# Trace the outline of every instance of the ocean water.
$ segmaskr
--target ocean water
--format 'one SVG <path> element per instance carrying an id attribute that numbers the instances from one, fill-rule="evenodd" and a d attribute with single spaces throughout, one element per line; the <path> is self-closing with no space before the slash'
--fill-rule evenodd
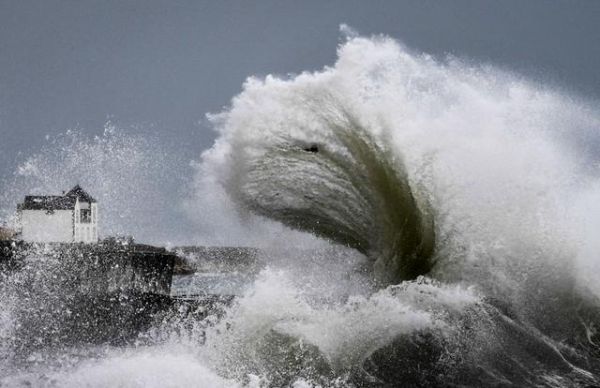
<path id="1" fill-rule="evenodd" d="M 47 278 L 25 275 L 2 279 L 0 322 L 0 386 L 116 387 L 307 387 L 504 386 L 587 387 L 600 385 L 600 310 L 599 261 L 600 178 L 596 145 L 600 144 L 600 113 L 596 103 L 495 67 L 454 58 L 436 58 L 412 51 L 386 36 L 366 37 L 350 35 L 339 45 L 337 62 L 319 71 L 284 77 L 249 78 L 226 110 L 209 116 L 218 135 L 215 145 L 200 156 L 184 206 L 191 215 L 245 244 L 259 241 L 266 265 L 257 275 L 229 284 L 238 295 L 220 316 L 177 315 L 159 319 L 135 342 L 122 346 L 79 343 L 43 348 L 23 356 L 13 343 L 24 318 L 22 287 L 30 287 L 27 298 L 58 293 Z M 216 290 L 223 285 L 207 274 L 194 276 Z M 176 283 L 179 290 L 191 287 L 190 279 Z"/>

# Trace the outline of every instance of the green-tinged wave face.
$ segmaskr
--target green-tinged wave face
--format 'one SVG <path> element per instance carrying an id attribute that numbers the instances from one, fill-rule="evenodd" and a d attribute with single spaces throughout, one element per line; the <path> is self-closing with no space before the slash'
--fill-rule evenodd
<path id="1" fill-rule="evenodd" d="M 416 198 L 402 163 L 367 131 L 361 124 L 346 113 L 324 119 L 328 128 L 328 135 L 321 138 L 321 142 L 307 143 L 288 140 L 269 148 L 246 164 L 247 168 L 236 183 L 234 196 L 250 210 L 298 229 L 310 232 L 361 251 L 374 261 L 374 272 L 377 279 L 384 283 L 391 283 L 414 278 L 430 271 L 433 264 L 434 236 L 433 220 L 423 203 Z"/>

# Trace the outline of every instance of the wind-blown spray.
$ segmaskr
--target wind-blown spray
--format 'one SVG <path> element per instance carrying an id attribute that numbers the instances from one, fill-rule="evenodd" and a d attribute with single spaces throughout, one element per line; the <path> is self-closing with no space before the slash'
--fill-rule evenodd
<path id="1" fill-rule="evenodd" d="M 264 256 L 270 266 L 220 315 L 202 321 L 176 316 L 145 334 L 145 346 L 107 350 L 96 356 L 93 349 L 64 350 L 65 357 L 45 356 L 59 361 L 56 369 L 32 358 L 27 371 L 1 370 L 0 383 L 33 382 L 38 385 L 91 386 L 158 384 L 162 385 L 374 387 L 401 386 L 597 386 L 600 382 L 600 308 L 598 288 L 597 199 L 600 195 L 598 158 L 588 144 L 599 144 L 600 112 L 594 104 L 493 67 L 415 53 L 390 38 L 351 36 L 339 46 L 337 63 L 320 71 L 288 77 L 250 78 L 226 110 L 210 117 L 219 135 L 213 147 L 202 154 L 193 186 L 199 192 L 185 203 L 207 225 L 224 226 L 212 233 L 226 237 L 245 235 L 232 209 L 233 205 L 251 226 L 252 238 L 277 245 Z M 299 230 L 326 238 L 327 249 L 310 253 L 294 245 Z M 0 338 L 10 336 L 16 325 L 11 312 L 0 315 Z M 12 360 L 11 349 L 0 347 L 1 356 Z M 86 362 L 74 360 L 83 352 Z M 20 288 L 8 282 L 6 289 Z"/>

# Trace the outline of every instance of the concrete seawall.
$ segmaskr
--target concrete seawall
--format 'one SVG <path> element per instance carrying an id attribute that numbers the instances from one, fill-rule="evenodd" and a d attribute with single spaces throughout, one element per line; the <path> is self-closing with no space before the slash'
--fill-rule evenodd
<path id="1" fill-rule="evenodd" d="M 170 295 L 175 256 L 164 249 L 140 244 L 33 244 L 16 241 L 0 241 L 0 276 L 5 280 L 5 292 L 20 303 L 13 307 L 13 314 L 18 323 L 13 344 L 19 354 L 27 354 L 39 347 L 82 343 L 120 343 L 134 340 L 138 334 L 148 329 L 152 324 L 170 311 L 173 305 Z"/>
<path id="2" fill-rule="evenodd" d="M 18 241 L 0 241 L 0 268 L 7 270 L 13 270 L 26 265 L 25 257 L 40 257 L 55 262 L 65 275 L 85 294 L 121 291 L 133 291 L 141 293 L 149 293 L 169 296 L 170 292 L 174 264 L 176 256 L 161 248 L 139 244 L 35 244 Z"/>

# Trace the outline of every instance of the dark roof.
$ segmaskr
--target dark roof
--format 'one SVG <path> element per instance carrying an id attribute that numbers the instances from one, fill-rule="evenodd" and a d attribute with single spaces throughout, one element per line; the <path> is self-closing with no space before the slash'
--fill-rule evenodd
<path id="1" fill-rule="evenodd" d="M 18 210 L 70 210 L 74 209 L 76 200 L 75 198 L 63 196 L 26 196 L 24 202 L 18 206 Z"/>
<path id="2" fill-rule="evenodd" d="M 63 196 L 26 196 L 24 202 L 18 205 L 18 210 L 71 210 L 75 208 L 75 203 L 78 198 L 81 202 L 97 202 L 93 198 L 78 185 L 77 185 Z"/>

